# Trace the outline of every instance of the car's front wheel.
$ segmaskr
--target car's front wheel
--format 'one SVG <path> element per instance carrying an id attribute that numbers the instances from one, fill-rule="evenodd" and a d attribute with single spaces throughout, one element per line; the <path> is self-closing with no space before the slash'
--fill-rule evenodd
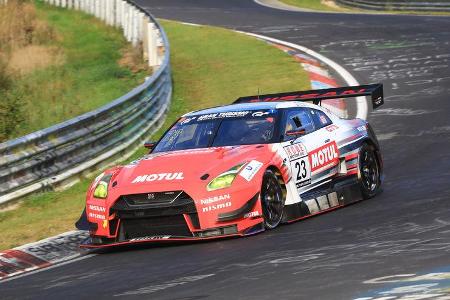
<path id="1" fill-rule="evenodd" d="M 278 226 L 282 220 L 284 203 L 282 188 L 281 187 L 277 177 L 274 172 L 270 170 L 266 170 L 263 177 L 263 181 L 261 189 L 261 202 L 265 227 L 268 229 L 272 229 Z"/>
<path id="2" fill-rule="evenodd" d="M 374 147 L 365 143 L 360 149 L 359 158 L 359 162 L 360 186 L 364 199 L 370 198 L 374 196 L 378 193 L 381 184 L 380 171 L 380 167 L 376 153 Z"/>

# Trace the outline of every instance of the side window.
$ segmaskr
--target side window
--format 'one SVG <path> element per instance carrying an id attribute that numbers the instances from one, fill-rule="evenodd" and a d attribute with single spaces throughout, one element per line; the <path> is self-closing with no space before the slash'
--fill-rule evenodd
<path id="1" fill-rule="evenodd" d="M 313 109 L 310 110 L 313 121 L 316 128 L 317 129 L 319 129 L 329 125 L 333 123 L 332 122 L 330 118 L 323 112 L 319 110 Z"/>
<path id="2" fill-rule="evenodd" d="M 288 111 L 286 119 L 286 124 L 284 130 L 284 140 L 286 141 L 295 138 L 295 136 L 289 136 L 285 133 L 289 131 L 300 130 L 305 130 L 304 135 L 311 133 L 315 130 L 314 124 L 310 114 L 307 109 L 303 108 L 299 108 Z"/>

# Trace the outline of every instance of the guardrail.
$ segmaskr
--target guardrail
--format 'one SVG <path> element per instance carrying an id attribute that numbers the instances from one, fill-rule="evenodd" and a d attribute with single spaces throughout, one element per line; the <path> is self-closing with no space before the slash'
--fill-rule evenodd
<path id="1" fill-rule="evenodd" d="M 123 96 L 100 108 L 54 126 L 0 144 L 0 205 L 38 190 L 52 189 L 72 183 L 81 176 L 88 174 L 116 160 L 128 157 L 149 135 L 157 130 L 162 124 L 170 104 L 172 89 L 168 39 L 163 29 L 151 15 L 130 0 L 47 0 L 48 3 L 81 10 L 99 17 L 110 25 L 121 27 L 127 40 L 135 44 L 142 42 L 151 65 L 156 66 L 154 73 L 142 84 Z M 158 37 L 162 42 L 157 42 Z"/>
<path id="2" fill-rule="evenodd" d="M 436 1 L 430 0 L 368 0 L 335 0 L 338 4 L 346 6 L 354 7 L 363 9 L 383 11 L 385 10 L 412 11 L 435 12 L 450 12 L 450 1 L 444 1 L 440 0 Z"/>

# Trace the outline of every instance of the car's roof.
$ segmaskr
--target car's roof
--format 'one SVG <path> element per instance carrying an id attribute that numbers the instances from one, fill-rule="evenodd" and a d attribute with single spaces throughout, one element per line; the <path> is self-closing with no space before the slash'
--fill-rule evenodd
<path id="1" fill-rule="evenodd" d="M 239 111 L 246 111 L 267 110 L 294 107 L 316 107 L 318 106 L 305 102 L 293 101 L 283 102 L 265 102 L 249 103 L 233 104 L 215 107 L 197 111 L 194 111 L 186 114 L 183 116 L 191 116 L 217 113 Z"/>

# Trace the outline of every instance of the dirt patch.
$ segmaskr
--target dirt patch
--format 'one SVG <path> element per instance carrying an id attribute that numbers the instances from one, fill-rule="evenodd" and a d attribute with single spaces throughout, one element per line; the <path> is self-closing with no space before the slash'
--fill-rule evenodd
<path id="1" fill-rule="evenodd" d="M 336 1 L 330 0 L 321 0 L 321 2 L 322 4 L 332 8 L 335 9 L 339 10 L 343 10 L 343 8 L 339 6 L 334 2 Z"/>
<path id="2" fill-rule="evenodd" d="M 0 5 L 0 59 L 7 62 L 7 69 L 1 70 L 10 74 L 17 73 L 17 75 L 23 74 L 27 74 L 36 69 L 46 67 L 50 65 L 58 64 L 62 62 L 62 55 L 55 47 L 44 46 L 56 37 L 54 30 L 45 22 L 37 18 L 36 9 L 34 5 L 23 1 L 11 0 L 5 5 Z"/>
<path id="3" fill-rule="evenodd" d="M 60 65 L 64 63 L 64 58 L 62 52 L 58 48 L 46 46 L 35 45 L 31 45 L 18 49 L 11 53 L 10 58 L 8 63 L 8 67 L 12 72 L 16 72 L 22 75 L 28 74 L 37 69 L 40 69 L 56 65 Z"/>
<path id="4" fill-rule="evenodd" d="M 130 69 L 133 73 L 137 73 L 143 71 L 148 71 L 148 73 L 151 69 L 144 60 L 143 57 L 143 51 L 142 46 L 133 47 L 132 45 L 129 45 L 123 49 L 122 52 L 122 57 L 119 59 L 118 64 L 123 67 Z"/>
<path id="5" fill-rule="evenodd" d="M 23 202 L 24 201 L 19 201 L 9 204 L 5 204 L 0 206 L 0 213 L 14 210 L 20 207 Z"/>
<path id="6" fill-rule="evenodd" d="M 7 5 L 0 5 L 0 50 L 9 51 L 29 45 L 45 43 L 53 38 L 54 34 L 53 30 L 45 23 L 36 18 L 36 9 L 32 3 L 25 3 L 22 1 L 12 1 L 9 1 Z"/>

